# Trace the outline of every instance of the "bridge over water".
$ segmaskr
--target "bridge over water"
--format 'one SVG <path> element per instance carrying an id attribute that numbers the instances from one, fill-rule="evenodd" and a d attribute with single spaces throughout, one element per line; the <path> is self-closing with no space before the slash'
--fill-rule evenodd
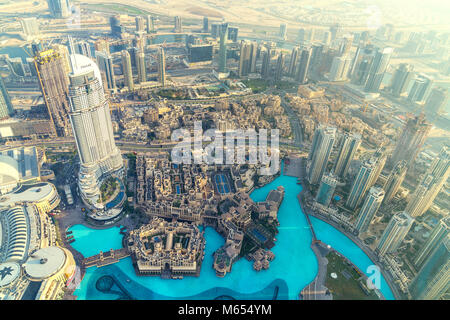
<path id="1" fill-rule="evenodd" d="M 109 251 L 105 252 L 100 251 L 100 253 L 96 255 L 83 259 L 82 264 L 85 268 L 88 268 L 94 266 L 100 267 L 116 263 L 122 259 L 126 258 L 130 256 L 129 251 L 124 248 L 115 250 L 111 249 Z"/>

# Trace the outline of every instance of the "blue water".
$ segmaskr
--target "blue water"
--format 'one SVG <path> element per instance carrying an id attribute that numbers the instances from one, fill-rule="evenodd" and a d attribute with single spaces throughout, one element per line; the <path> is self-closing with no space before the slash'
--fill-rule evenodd
<path id="1" fill-rule="evenodd" d="M 278 214 L 280 225 L 276 243 L 272 250 L 276 257 L 270 264 L 269 270 L 257 272 L 253 270 L 251 262 L 242 259 L 233 265 L 232 271 L 223 278 L 218 278 L 213 269 L 213 254 L 225 241 L 213 228 L 205 228 L 206 249 L 200 277 L 186 277 L 182 280 L 164 280 L 158 277 L 140 277 L 135 274 L 130 258 L 125 259 L 114 265 L 100 268 L 88 268 L 79 289 L 74 292 L 78 299 L 115 299 L 121 295 L 99 292 L 95 286 L 99 278 L 106 276 L 112 276 L 122 289 L 126 298 L 145 299 L 213 299 L 219 297 L 233 297 L 237 299 L 274 299 L 298 299 L 299 292 L 315 278 L 318 269 L 317 260 L 310 247 L 311 237 L 306 219 L 301 210 L 296 196 L 301 190 L 301 186 L 297 184 L 297 178 L 282 175 L 271 183 L 253 192 L 250 197 L 255 201 L 264 201 L 269 191 L 281 186 L 285 186 L 285 196 Z M 121 236 L 117 227 L 104 230 L 93 230 L 80 225 L 70 227 L 76 240 L 72 246 L 86 256 L 97 254 L 101 250 L 121 248 Z M 311 218 L 318 238 L 343 254 L 364 272 L 372 262 L 351 240 L 330 225 L 317 219 Z M 392 293 L 383 278 L 381 290 L 387 299 L 393 299 Z"/>

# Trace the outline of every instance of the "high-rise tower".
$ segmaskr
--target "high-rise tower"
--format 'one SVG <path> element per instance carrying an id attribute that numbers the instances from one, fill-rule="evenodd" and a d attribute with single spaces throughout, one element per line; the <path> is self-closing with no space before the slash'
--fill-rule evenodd
<path id="1" fill-rule="evenodd" d="M 320 185 L 315 199 L 319 203 L 325 206 L 329 205 L 332 199 L 337 183 L 336 177 L 334 175 L 330 173 L 331 174 L 324 174 L 322 177 Z"/>
<path id="2" fill-rule="evenodd" d="M 425 106 L 425 112 L 431 116 L 432 117 L 434 117 L 438 115 L 443 109 L 447 103 L 449 97 L 447 89 L 440 87 L 439 87 L 432 89 L 432 90 L 426 101 Z"/>
<path id="3" fill-rule="evenodd" d="M 401 63 L 403 64 L 400 64 L 395 72 L 391 82 L 390 89 L 393 95 L 398 96 L 400 96 L 404 94 L 407 90 L 409 84 L 414 74 L 413 71 L 414 70 L 413 66 L 405 63 Z"/>
<path id="4" fill-rule="evenodd" d="M 361 135 L 356 133 L 345 133 L 341 140 L 340 148 L 338 154 L 334 168 L 334 174 L 340 178 L 344 178 L 347 174 L 350 164 L 354 157 L 361 143 Z"/>
<path id="5" fill-rule="evenodd" d="M 440 242 L 425 261 L 422 267 L 415 278 L 414 278 L 409 287 L 409 291 L 413 299 L 422 300 L 435 300 L 440 299 L 450 290 L 450 239 L 446 238 L 444 241 Z"/>
<path id="6" fill-rule="evenodd" d="M 302 50 L 297 73 L 296 78 L 297 81 L 301 84 L 305 84 L 307 80 L 307 78 L 310 62 L 311 54 L 311 50 L 310 48 L 306 48 Z"/>
<path id="7" fill-rule="evenodd" d="M 107 88 L 111 90 L 113 90 L 116 88 L 116 84 L 114 71 L 113 62 L 112 56 L 104 52 L 97 52 L 96 54 L 98 65 L 100 69 L 100 71 L 104 73 L 107 84 Z"/>
<path id="8" fill-rule="evenodd" d="M 70 123 L 68 114 L 70 110 L 67 94 L 68 94 L 68 76 L 63 56 L 58 52 L 52 49 L 39 52 L 34 58 L 39 80 L 40 86 L 49 115 L 55 129 L 55 133 L 59 136 L 68 136 L 72 135 L 72 131 L 70 127 Z"/>
<path id="9" fill-rule="evenodd" d="M 122 56 L 122 64 L 124 79 L 124 83 L 127 88 L 128 86 L 129 91 L 133 91 L 134 89 L 134 82 L 133 78 L 131 62 L 131 58 L 129 53 L 127 50 L 123 50 L 121 54 Z"/>
<path id="10" fill-rule="evenodd" d="M 395 252 L 401 244 L 409 231 L 414 221 L 414 220 L 410 215 L 405 212 L 401 212 L 394 215 L 391 219 L 383 233 L 378 243 L 376 250 L 380 256 L 390 253 Z"/>
<path id="11" fill-rule="evenodd" d="M 402 160 L 406 160 L 408 168 L 414 162 L 430 131 L 432 126 L 425 119 L 423 114 L 417 117 L 410 117 L 407 121 L 402 131 L 397 143 L 396 147 L 392 154 L 391 161 L 390 159 L 391 164 L 395 164 Z"/>
<path id="12" fill-rule="evenodd" d="M 163 87 L 166 85 L 166 81 L 165 62 L 165 55 L 164 50 L 161 46 L 158 50 L 158 79 L 160 83 Z"/>
<path id="13" fill-rule="evenodd" d="M 147 80 L 146 71 L 145 54 L 143 49 L 139 49 L 137 53 L 136 59 L 136 63 L 138 74 L 138 79 L 139 83 L 147 82 L 145 81 Z"/>
<path id="14" fill-rule="evenodd" d="M 71 14 L 71 5 L 69 0 L 47 0 L 48 6 L 49 9 L 52 16 L 59 19 L 62 18 L 66 18 L 70 16 Z"/>
<path id="15" fill-rule="evenodd" d="M 442 242 L 450 238 L 450 217 L 445 217 L 437 224 L 430 235 L 425 243 L 420 249 L 414 259 L 414 263 L 418 268 L 422 267 L 425 261 Z"/>
<path id="16" fill-rule="evenodd" d="M 373 187 L 369 189 L 369 190 L 363 205 L 359 213 L 355 228 L 359 233 L 365 232 L 368 228 L 375 215 L 380 207 L 382 202 L 385 195 L 384 190 L 378 187 Z"/>
<path id="17" fill-rule="evenodd" d="M 350 209 L 355 209 L 361 202 L 365 195 L 367 191 L 371 186 L 371 181 L 372 181 L 376 171 L 376 160 L 372 158 L 365 161 L 361 166 L 354 180 L 349 194 L 345 205 Z"/>
<path id="18" fill-rule="evenodd" d="M 76 54 L 71 56 L 72 66 L 73 71 L 70 75 L 69 98 L 71 111 L 70 118 L 80 160 L 80 168 L 78 182 L 81 197 L 87 205 L 98 210 L 108 209 L 103 205 L 100 187 L 103 181 L 113 174 L 121 176 L 123 168 L 123 162 L 120 151 L 115 144 L 109 106 L 104 94 L 100 71 L 96 64 L 87 57 Z"/>
<path id="19" fill-rule="evenodd" d="M 407 170 L 406 161 L 400 160 L 394 167 L 386 181 L 383 188 L 385 190 L 386 194 L 384 198 L 384 203 L 389 203 L 394 197 L 397 193 L 406 175 Z"/>
<path id="20" fill-rule="evenodd" d="M 219 29 L 219 34 L 220 38 L 219 43 L 219 56 L 218 71 L 224 74 L 227 70 L 227 46 L 226 42 L 228 37 L 228 23 L 224 23 L 220 25 Z"/>
<path id="21" fill-rule="evenodd" d="M 389 64 L 389 62 L 393 52 L 393 48 L 385 48 L 376 52 L 376 53 L 370 69 L 369 74 L 365 88 L 365 92 L 378 92 L 384 76 L 386 70 Z"/>
<path id="22" fill-rule="evenodd" d="M 317 184 L 321 181 L 323 173 L 325 172 L 328 162 L 330 156 L 334 145 L 336 132 L 336 128 L 332 127 L 319 127 L 315 132 L 311 148 L 308 159 L 308 179 L 311 184 Z"/>
<path id="23" fill-rule="evenodd" d="M 438 156 L 434 160 L 431 166 L 427 171 L 421 182 L 411 196 L 405 210 L 407 212 L 414 217 L 419 216 L 426 212 L 431 206 L 434 200 L 439 193 L 449 177 L 450 171 L 450 151 L 445 147 L 443 147 Z"/>

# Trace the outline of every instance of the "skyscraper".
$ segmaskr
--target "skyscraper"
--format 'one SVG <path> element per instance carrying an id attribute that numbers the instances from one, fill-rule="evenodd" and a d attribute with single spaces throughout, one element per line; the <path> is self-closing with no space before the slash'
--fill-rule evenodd
<path id="1" fill-rule="evenodd" d="M 275 77 L 273 78 L 277 81 L 280 81 L 282 78 L 284 69 L 285 57 L 285 56 L 283 52 L 280 52 L 278 57 L 277 62 L 275 73 Z"/>
<path id="2" fill-rule="evenodd" d="M 36 36 L 40 34 L 39 25 L 38 21 L 35 17 L 31 17 L 29 18 L 22 18 L 20 21 L 23 33 L 29 38 L 31 38 Z"/>
<path id="3" fill-rule="evenodd" d="M 311 55 L 311 50 L 310 48 L 306 48 L 302 50 L 297 73 L 296 80 L 301 84 L 305 84 L 307 81 L 307 76 L 309 68 Z"/>
<path id="4" fill-rule="evenodd" d="M 253 41 L 251 44 L 250 64 L 250 73 L 254 73 L 256 72 L 256 68 L 257 56 L 258 46 L 257 42 Z"/>
<path id="5" fill-rule="evenodd" d="M 104 52 L 97 52 L 96 55 L 98 64 L 100 71 L 104 73 L 106 78 L 107 86 L 108 89 L 113 90 L 116 88 L 116 84 L 114 70 L 113 61 L 112 56 Z"/>
<path id="6" fill-rule="evenodd" d="M 403 64 L 400 64 L 395 72 L 391 82 L 390 89 L 393 95 L 398 96 L 396 97 L 403 95 L 407 90 L 409 83 L 411 80 L 414 74 L 413 72 L 414 68 L 413 66 L 405 63 L 401 63 Z"/>
<path id="7" fill-rule="evenodd" d="M 90 43 L 86 41 L 80 41 L 75 44 L 75 52 L 81 55 L 87 56 L 88 58 L 92 59 L 92 52 Z"/>
<path id="8" fill-rule="evenodd" d="M 361 135 L 354 133 L 346 133 L 342 136 L 340 147 L 334 168 L 334 173 L 337 177 L 344 178 L 347 174 L 350 164 L 354 157 L 361 143 Z"/>
<path id="9" fill-rule="evenodd" d="M 62 18 L 66 18 L 70 16 L 71 14 L 71 5 L 69 0 L 47 0 L 48 6 L 49 9 L 52 16 L 59 19 Z"/>
<path id="10" fill-rule="evenodd" d="M 238 37 L 239 29 L 238 27 L 228 27 L 228 34 L 227 39 L 233 42 L 237 42 L 238 41 Z"/>
<path id="11" fill-rule="evenodd" d="M 402 130 L 400 137 L 398 138 L 396 147 L 392 155 L 391 160 L 391 164 L 395 164 L 401 160 L 405 160 L 407 162 L 407 166 L 410 167 L 415 160 L 423 145 L 430 131 L 432 126 L 425 119 L 424 115 L 422 114 L 419 116 L 413 117 L 409 117 L 405 125 Z"/>
<path id="12" fill-rule="evenodd" d="M 369 184 L 369 187 L 373 186 L 377 181 L 386 163 L 387 158 L 387 154 L 385 148 L 381 147 L 376 150 L 376 151 L 372 156 L 375 162 L 375 170 L 372 178 Z"/>
<path id="13" fill-rule="evenodd" d="M 228 37 L 228 23 L 224 23 L 220 25 L 219 30 L 220 41 L 219 50 L 219 62 L 218 71 L 224 74 L 227 70 L 227 46 L 226 42 Z"/>
<path id="14" fill-rule="evenodd" d="M 438 115 L 443 109 L 447 103 L 449 97 L 447 89 L 440 87 L 439 87 L 432 89 L 432 90 L 426 101 L 425 106 L 425 112 L 431 116 L 434 117 Z"/>
<path id="15" fill-rule="evenodd" d="M 164 49 L 161 47 L 159 47 L 158 50 L 158 79 L 161 85 L 164 87 L 166 83 L 165 63 L 165 56 Z"/>
<path id="16" fill-rule="evenodd" d="M 323 36 L 323 38 L 322 43 L 327 46 L 330 45 L 331 41 L 331 33 L 328 31 L 324 31 Z"/>
<path id="17" fill-rule="evenodd" d="M 127 88 L 128 86 L 129 91 L 133 91 L 134 89 L 134 82 L 133 78 L 131 62 L 131 58 L 129 53 L 127 50 L 123 50 L 121 54 L 122 60 L 122 64 L 124 79 L 124 84 Z"/>
<path id="18" fill-rule="evenodd" d="M 239 66 L 238 73 L 239 77 L 247 76 L 250 72 L 251 66 L 251 55 L 252 51 L 251 42 L 246 40 L 242 40 L 241 43 L 240 53 Z"/>
<path id="19" fill-rule="evenodd" d="M 315 132 L 310 152 L 308 158 L 308 179 L 311 184 L 317 184 L 321 181 L 323 173 L 325 172 L 328 162 L 330 156 L 334 145 L 336 132 L 336 127 L 319 127 Z"/>
<path id="20" fill-rule="evenodd" d="M 68 47 L 62 44 L 54 44 L 53 46 L 52 44 L 52 49 L 59 54 L 62 60 L 62 64 L 63 62 L 65 72 L 67 75 L 72 71 L 71 66 L 70 60 Z"/>
<path id="21" fill-rule="evenodd" d="M 284 40 L 288 39 L 287 38 L 287 25 L 283 23 L 283 24 L 280 25 L 280 38 Z"/>
<path id="22" fill-rule="evenodd" d="M 121 38 L 124 31 L 124 29 L 121 23 L 119 14 L 115 16 L 111 16 L 110 19 L 110 23 L 111 33 L 113 36 Z"/>
<path id="23" fill-rule="evenodd" d="M 324 45 L 320 44 L 313 44 L 311 48 L 311 56 L 309 66 L 309 71 L 307 71 L 311 74 L 318 74 L 318 73 L 321 68 L 323 56 L 324 51 L 326 47 Z"/>
<path id="24" fill-rule="evenodd" d="M 354 180 L 348 197 L 345 205 L 350 209 L 354 210 L 361 202 L 365 195 L 367 191 L 371 186 L 371 182 L 375 174 L 377 167 L 377 161 L 373 158 L 368 159 L 361 166 Z"/>
<path id="25" fill-rule="evenodd" d="M 386 70 L 389 64 L 390 59 L 393 52 L 393 48 L 385 48 L 376 52 L 376 53 L 370 69 L 369 74 L 366 85 L 364 90 L 367 92 L 378 92 L 384 76 Z"/>
<path id="26" fill-rule="evenodd" d="M 330 72 L 329 77 L 328 77 L 330 81 L 342 81 L 347 80 L 347 76 L 351 65 L 351 61 L 352 61 L 350 57 L 346 55 L 342 56 L 334 57 Z"/>
<path id="27" fill-rule="evenodd" d="M 2 77 L 0 75 L 0 120 L 5 119 L 11 116 L 14 112 L 14 110 L 8 93 L 6 88 Z"/>
<path id="28" fill-rule="evenodd" d="M 384 203 L 389 203 L 394 197 L 398 191 L 406 175 L 407 170 L 406 161 L 402 160 L 395 164 L 395 165 L 389 176 L 386 181 L 383 188 L 385 190 L 386 194 L 384 198 Z"/>
<path id="29" fill-rule="evenodd" d="M 368 228 L 375 215 L 380 207 L 382 202 L 385 195 L 384 190 L 378 187 L 371 187 L 368 192 L 363 205 L 359 213 L 358 218 L 355 225 L 355 229 L 360 233 L 366 232 Z"/>
<path id="30" fill-rule="evenodd" d="M 354 61 L 353 66 L 351 69 L 352 83 L 359 86 L 365 86 L 367 82 L 376 53 L 376 48 L 372 45 L 365 45 L 363 48 L 361 43 L 357 50 Z"/>
<path id="31" fill-rule="evenodd" d="M 411 196 L 405 209 L 411 216 L 415 217 L 420 216 L 428 210 L 446 182 L 450 172 L 450 151 L 445 146 L 434 160 L 421 182 L 416 188 L 414 192 Z"/>
<path id="32" fill-rule="evenodd" d="M 331 42 L 332 41 L 336 40 L 339 36 L 341 31 L 341 28 L 339 24 L 336 24 L 330 27 L 331 38 Z"/>
<path id="33" fill-rule="evenodd" d="M 320 185 L 315 199 L 319 203 L 325 206 L 329 206 L 330 203 L 336 187 L 337 183 L 336 177 L 332 174 L 331 173 L 329 174 L 324 174 L 322 177 Z"/>
<path id="34" fill-rule="evenodd" d="M 147 80 L 146 71 L 145 54 L 143 49 L 139 49 L 137 53 L 136 60 L 137 69 L 138 73 L 138 79 L 139 83 L 147 82 L 145 81 Z"/>
<path id="35" fill-rule="evenodd" d="M 109 106 L 104 94 L 100 71 L 95 63 L 87 57 L 76 54 L 71 56 L 72 66 L 73 71 L 70 75 L 70 81 L 69 96 L 71 109 L 70 118 L 80 160 L 80 166 L 78 182 L 81 197 L 86 205 L 97 210 L 105 210 L 101 197 L 100 187 L 103 181 L 114 174 L 121 176 L 123 168 L 123 162 L 120 151 L 115 144 Z"/>
<path id="36" fill-rule="evenodd" d="M 205 33 L 208 33 L 209 29 L 209 22 L 208 17 L 204 17 L 203 20 L 203 27 L 202 31 Z"/>
<path id="37" fill-rule="evenodd" d="M 416 277 L 414 278 L 409 287 L 409 291 L 413 299 L 422 300 L 435 300 L 440 299 L 450 290 L 450 239 L 447 237 L 444 241 L 440 242 L 424 262 Z"/>
<path id="38" fill-rule="evenodd" d="M 135 19 L 136 28 L 136 32 L 143 32 L 145 29 L 145 22 L 144 18 L 140 16 L 136 16 Z"/>
<path id="39" fill-rule="evenodd" d="M 431 78 L 424 74 L 418 74 L 414 80 L 413 85 L 408 95 L 408 100 L 412 102 L 418 103 L 422 103 L 431 87 L 433 82 L 432 78 Z"/>
<path id="40" fill-rule="evenodd" d="M 435 227 L 425 243 L 420 249 L 414 259 L 414 263 L 418 268 L 422 267 L 426 259 L 432 254 L 434 250 L 442 244 L 446 240 L 450 238 L 450 217 L 446 217 L 442 219 Z"/>
<path id="41" fill-rule="evenodd" d="M 147 15 L 146 17 L 147 23 L 147 33 L 149 34 L 155 32 L 155 28 L 153 18 L 151 15 Z"/>
<path id="42" fill-rule="evenodd" d="M 401 212 L 394 215 L 391 219 L 383 233 L 380 239 L 376 248 L 376 252 L 381 256 L 383 256 L 387 253 L 391 253 L 396 251 L 403 241 L 410 229 L 414 221 L 414 220 L 407 212 Z"/>
<path id="43" fill-rule="evenodd" d="M 353 42 L 354 37 L 350 34 L 346 34 L 341 40 L 341 42 L 339 48 L 339 54 L 342 55 L 348 55 L 351 49 Z"/>
<path id="44" fill-rule="evenodd" d="M 96 52 L 101 52 L 105 53 L 109 55 L 110 53 L 110 48 L 108 40 L 104 39 L 100 39 L 94 42 L 94 48 Z"/>
<path id="45" fill-rule="evenodd" d="M 271 49 L 268 47 L 266 47 L 266 49 L 263 54 L 263 59 L 261 69 L 261 77 L 265 79 L 268 79 L 271 75 L 272 68 L 271 65 L 271 52 L 270 54 Z"/>
<path id="46" fill-rule="evenodd" d="M 182 20 L 180 16 L 175 16 L 174 19 L 174 32 L 178 33 L 182 32 Z"/>
<path id="47" fill-rule="evenodd" d="M 300 54 L 300 48 L 298 47 L 294 47 L 292 50 L 289 64 L 288 73 L 290 77 L 295 77 L 297 68 L 297 66 Z"/>
<path id="48" fill-rule="evenodd" d="M 40 86 L 49 115 L 55 129 L 55 133 L 59 136 L 68 136 L 72 135 L 68 114 L 70 110 L 67 94 L 68 94 L 68 76 L 65 64 L 66 62 L 59 52 L 51 49 L 37 53 L 35 57 L 35 64 L 38 75 Z"/>

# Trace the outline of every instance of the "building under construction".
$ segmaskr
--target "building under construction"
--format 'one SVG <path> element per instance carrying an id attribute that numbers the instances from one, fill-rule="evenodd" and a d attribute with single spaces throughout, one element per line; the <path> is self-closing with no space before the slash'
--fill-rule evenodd
<path id="1" fill-rule="evenodd" d="M 38 52 L 34 58 L 40 85 L 46 106 L 51 120 L 54 126 L 54 134 L 61 136 L 72 136 L 72 131 L 68 114 L 70 110 L 68 99 L 68 83 L 69 85 L 68 74 L 66 68 L 68 56 L 62 52 L 52 49 Z"/>

